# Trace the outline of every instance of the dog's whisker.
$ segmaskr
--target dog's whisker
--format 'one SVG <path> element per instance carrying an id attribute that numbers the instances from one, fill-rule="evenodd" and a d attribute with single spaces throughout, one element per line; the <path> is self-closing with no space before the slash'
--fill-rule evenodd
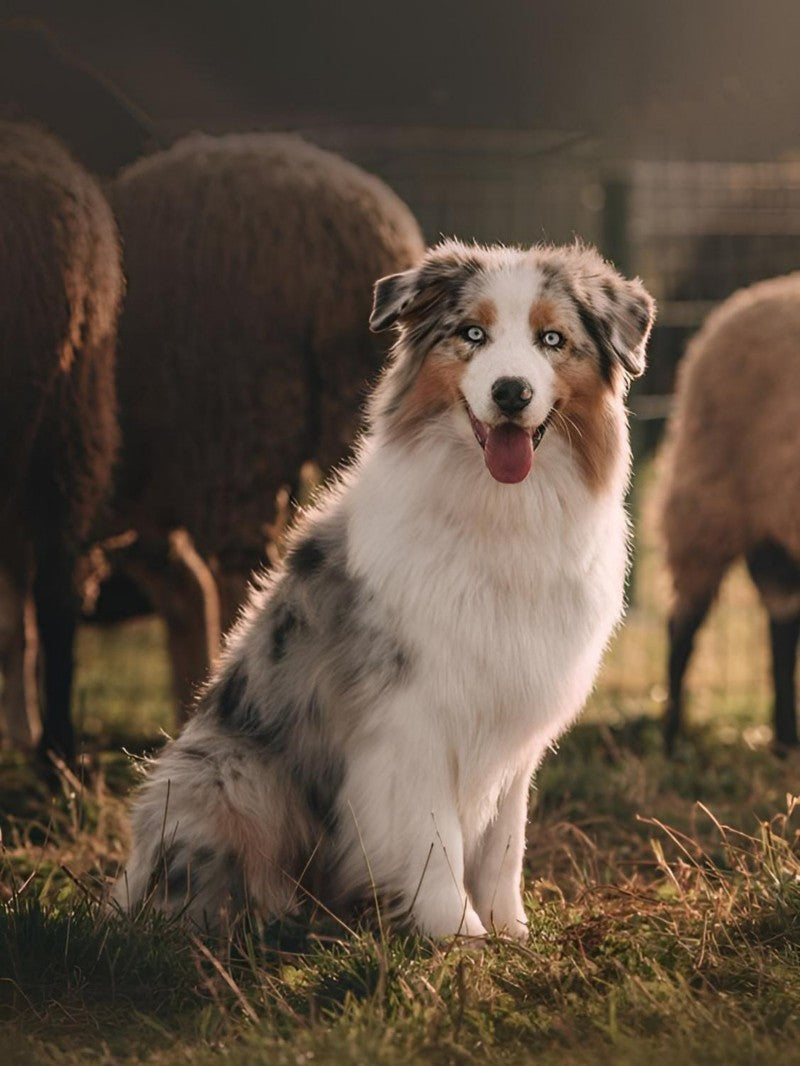
<path id="1" fill-rule="evenodd" d="M 562 410 L 557 410 L 557 414 L 560 420 L 565 427 L 567 434 L 571 437 L 569 433 L 569 428 L 573 429 L 580 440 L 583 440 L 583 435 L 579 427 L 574 420 L 567 416 Z"/>

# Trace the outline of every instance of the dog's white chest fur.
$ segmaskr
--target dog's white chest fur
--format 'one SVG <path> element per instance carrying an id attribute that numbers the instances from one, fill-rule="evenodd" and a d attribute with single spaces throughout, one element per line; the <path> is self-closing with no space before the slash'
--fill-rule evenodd
<path id="1" fill-rule="evenodd" d="M 580 709 L 591 687 L 602 651 L 621 613 L 627 524 L 619 496 L 597 498 L 587 490 L 560 439 L 550 439 L 543 445 L 528 481 L 522 486 L 498 485 L 483 467 L 480 456 L 467 450 L 454 464 L 452 446 L 438 454 L 435 446 L 419 453 L 384 448 L 366 457 L 349 499 L 349 563 L 390 613 L 417 666 L 410 684 L 423 733 L 442 746 L 442 763 L 453 775 L 463 822 L 479 835 L 494 814 L 498 797 L 508 779 L 523 766 L 530 768 Z"/>

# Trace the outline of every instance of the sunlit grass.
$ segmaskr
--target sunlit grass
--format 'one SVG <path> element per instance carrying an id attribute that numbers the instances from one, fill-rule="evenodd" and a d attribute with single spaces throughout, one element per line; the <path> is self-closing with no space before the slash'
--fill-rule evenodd
<path id="1" fill-rule="evenodd" d="M 77 645 L 77 673 L 73 701 L 73 714 L 78 731 L 93 736 L 114 736 L 135 739 L 152 739 L 161 730 L 174 730 L 173 699 L 164 625 L 159 618 L 143 618 L 108 627 L 82 626 Z"/>
<path id="2" fill-rule="evenodd" d="M 645 721 L 624 731 L 583 726 L 546 765 L 532 822 L 526 901 L 532 935 L 524 946 L 491 940 L 483 950 L 337 926 L 241 929 L 229 940 L 203 943 L 179 925 L 150 914 L 132 923 L 105 912 L 100 901 L 102 882 L 117 858 L 120 799 L 105 792 L 100 775 L 76 796 L 74 779 L 65 779 L 47 847 L 11 842 L 1 867 L 8 902 L 0 910 L 0 1034 L 4 1063 L 286 1063 L 642 1063 L 754 1063 L 771 1054 L 788 1063 L 800 1061 L 800 867 L 797 810 L 777 795 L 797 773 L 799 764 L 776 764 L 768 752 L 703 745 L 695 760 L 673 767 L 656 750 L 657 731 Z M 91 836 L 94 855 L 79 875 L 64 859 L 75 861 Z M 736 815 L 727 825 L 715 817 L 717 804 Z M 702 806 L 683 794 L 692 790 L 703 799 Z M 759 822 L 756 809 L 773 811 Z M 117 812 L 100 820 L 101 807 Z"/>

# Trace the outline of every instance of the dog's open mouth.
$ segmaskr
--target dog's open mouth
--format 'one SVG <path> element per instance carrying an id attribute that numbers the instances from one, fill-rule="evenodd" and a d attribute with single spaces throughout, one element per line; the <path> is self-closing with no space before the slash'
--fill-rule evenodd
<path id="1" fill-rule="evenodd" d="M 492 476 L 499 482 L 507 484 L 519 483 L 526 478 L 533 464 L 534 452 L 542 440 L 550 419 L 550 415 L 537 427 L 532 430 L 507 421 L 491 427 L 480 421 L 466 403 L 466 408 L 475 436 L 483 451 L 485 463 Z"/>

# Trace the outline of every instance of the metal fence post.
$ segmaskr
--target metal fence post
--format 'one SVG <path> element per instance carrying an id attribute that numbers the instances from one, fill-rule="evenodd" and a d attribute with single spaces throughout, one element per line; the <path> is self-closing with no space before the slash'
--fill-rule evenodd
<path id="1" fill-rule="evenodd" d="M 607 179 L 604 184 L 604 202 L 602 224 L 602 253 L 611 260 L 620 272 L 627 275 L 632 271 L 629 225 L 630 205 L 630 181 L 627 175 L 618 175 Z"/>

